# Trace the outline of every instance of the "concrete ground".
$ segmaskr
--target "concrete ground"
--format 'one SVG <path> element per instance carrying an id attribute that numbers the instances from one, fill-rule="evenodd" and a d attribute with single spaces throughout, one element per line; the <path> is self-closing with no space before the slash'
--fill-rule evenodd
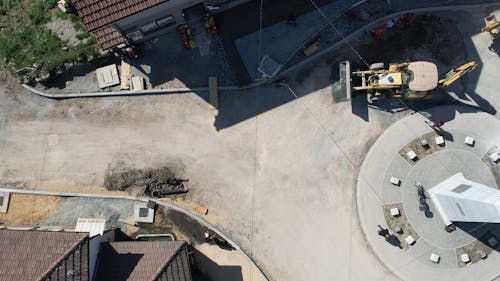
<path id="1" fill-rule="evenodd" d="M 190 208 L 197 203 L 208 207 L 209 213 L 206 219 L 217 226 L 242 246 L 272 280 L 398 280 L 373 251 L 362 230 L 358 217 L 355 192 L 358 172 L 366 153 L 385 128 L 409 112 L 397 114 L 366 108 L 366 116 L 353 115 L 359 105 L 350 102 L 336 103 L 332 102 L 331 72 L 311 71 L 319 75 L 308 76 L 291 84 L 299 99 L 284 87 L 262 87 L 242 92 L 221 92 L 220 113 L 216 120 L 215 114 L 195 92 L 189 94 L 126 98 L 82 99 L 55 101 L 43 99 L 23 91 L 14 84 L 0 83 L 0 182 L 5 186 L 68 190 L 75 191 L 101 191 L 106 173 L 112 167 L 132 168 L 171 167 L 181 177 L 190 179 L 191 189 L 189 193 L 174 197 L 171 201 Z M 459 29 L 468 40 L 466 49 L 471 58 L 479 60 L 482 65 L 455 91 L 463 97 L 466 88 L 471 104 L 479 95 L 492 109 L 499 108 L 500 100 L 497 91 L 499 57 L 487 49 L 491 42 L 487 34 L 477 34 L 486 10 L 471 11 L 460 18 Z M 254 280 L 251 274 L 245 274 L 242 280 Z M 476 95 L 471 99 L 471 89 Z"/>

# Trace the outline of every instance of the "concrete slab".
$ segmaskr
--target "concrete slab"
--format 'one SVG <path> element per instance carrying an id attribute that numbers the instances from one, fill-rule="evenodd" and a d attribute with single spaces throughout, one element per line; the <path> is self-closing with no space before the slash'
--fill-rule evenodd
<path id="1" fill-rule="evenodd" d="M 155 210 L 147 207 L 147 202 L 137 201 L 134 204 L 134 220 L 137 222 L 149 223 L 153 223 L 154 221 L 155 214 Z"/>
<path id="2" fill-rule="evenodd" d="M 11 193 L 5 192 L 0 192 L 0 213 L 7 213 L 9 204 L 10 194 Z"/>

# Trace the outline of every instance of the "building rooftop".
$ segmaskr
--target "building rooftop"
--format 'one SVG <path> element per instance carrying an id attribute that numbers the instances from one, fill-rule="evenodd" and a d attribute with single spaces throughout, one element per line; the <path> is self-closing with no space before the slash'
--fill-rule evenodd
<path id="1" fill-rule="evenodd" d="M 125 42 L 126 40 L 123 35 L 112 26 L 109 26 L 108 24 L 137 13 L 169 0 L 109 0 L 105 1 L 97 0 L 71 0 L 75 8 L 78 15 L 81 19 L 88 31 L 92 32 L 103 49 L 107 49 Z"/>
<path id="2" fill-rule="evenodd" d="M 116 280 L 138 281 L 155 280 L 182 281 L 192 281 L 191 277 L 189 261 L 187 255 L 186 242 L 182 241 L 135 241 L 131 242 L 122 242 L 102 243 L 100 252 L 98 269 L 95 281 Z"/>
<path id="3" fill-rule="evenodd" d="M 118 20 L 137 13 L 149 8 L 167 1 L 169 0 L 109 0 L 105 1 L 99 0 L 71 0 L 78 14 L 86 28 L 90 31 L 98 29 Z"/>
<path id="4" fill-rule="evenodd" d="M 0 232 L 0 273 L 0 281 L 23 280 L 41 280 L 55 270 L 59 263 L 89 236 L 85 233 L 42 231 L 19 231 L 2 229 Z"/>

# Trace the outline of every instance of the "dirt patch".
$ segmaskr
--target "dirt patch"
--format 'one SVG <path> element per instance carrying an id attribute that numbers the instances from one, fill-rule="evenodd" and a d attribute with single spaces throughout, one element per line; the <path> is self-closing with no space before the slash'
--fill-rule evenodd
<path id="1" fill-rule="evenodd" d="M 0 214 L 0 223 L 22 225 L 36 225 L 41 221 L 45 221 L 54 211 L 58 209 L 62 201 L 60 197 L 51 196 L 35 195 L 21 194 L 11 193 L 10 196 L 9 207 L 6 214 Z"/>
<path id="2" fill-rule="evenodd" d="M 491 254 L 495 250 L 488 245 L 488 239 L 494 238 L 497 242 L 499 238 L 489 231 L 486 233 L 477 240 L 463 247 L 456 249 L 457 262 L 459 267 L 465 267 L 468 263 L 463 263 L 460 257 L 463 254 L 468 254 L 470 259 L 470 263 L 476 263 L 482 260 L 481 252 L 487 255 Z"/>
<path id="3" fill-rule="evenodd" d="M 399 151 L 400 156 L 404 158 L 410 165 L 414 165 L 420 160 L 433 153 L 444 149 L 445 147 L 436 144 L 435 138 L 441 136 L 434 131 L 424 135 L 414 140 L 408 144 Z M 410 160 L 406 154 L 412 150 L 417 156 L 415 160 Z M 422 145 L 421 141 L 425 140 L 427 142 L 427 146 Z"/>
<path id="4" fill-rule="evenodd" d="M 55 19 L 45 25 L 48 29 L 55 33 L 62 41 L 66 41 L 69 46 L 75 46 L 81 43 L 81 42 L 76 36 L 78 32 L 75 29 L 72 22 L 68 20 L 58 19 L 59 18 Z"/>
<path id="5" fill-rule="evenodd" d="M 391 231 L 391 234 L 395 236 L 401 243 L 402 249 L 408 250 L 411 246 L 404 239 L 410 235 L 414 238 L 416 242 L 420 237 L 414 229 L 408 220 L 402 204 L 398 203 L 394 204 L 384 205 L 383 208 L 384 216 L 388 227 Z M 390 209 L 397 208 L 399 209 L 400 215 L 394 218 L 390 213 Z M 394 231 L 394 230 L 398 225 L 402 230 L 401 234 Z"/>
<path id="6" fill-rule="evenodd" d="M 302 89 L 303 85 L 308 85 L 304 91 L 299 90 L 297 94 L 303 94 L 330 86 L 339 79 L 339 62 L 347 60 L 351 62 L 351 70 L 366 69 L 366 65 L 353 51 L 353 48 L 368 64 L 382 62 L 386 64 L 421 60 L 433 62 L 437 65 L 441 76 L 448 71 L 451 67 L 461 65 L 466 62 L 465 44 L 461 33 L 453 19 L 448 17 L 439 17 L 435 15 L 417 15 L 411 23 L 397 25 L 385 32 L 380 37 L 374 37 L 368 30 L 358 37 L 350 40 L 351 49 L 347 46 L 333 50 L 323 59 L 312 62 L 300 70 L 296 71 L 289 76 L 291 84 L 294 88 Z"/>
<path id="7" fill-rule="evenodd" d="M 165 183 L 177 177 L 169 167 L 164 166 L 159 168 L 139 169 L 126 169 L 114 168 L 108 169 L 105 176 L 104 183 L 105 188 L 109 190 L 119 190 L 123 191 L 128 190 L 135 190 L 139 192 L 145 187 L 149 185 L 153 185 L 157 183 Z"/>
<path id="8" fill-rule="evenodd" d="M 497 186 L 498 189 L 500 189 L 500 165 L 492 162 L 489 157 L 492 154 L 499 151 L 498 147 L 494 145 L 488 151 L 483 157 L 482 160 L 488 167 L 492 173 L 495 179 Z"/>
<path id="9" fill-rule="evenodd" d="M 452 19 L 433 15 L 421 15 L 415 17 L 413 21 L 407 24 L 397 25 L 380 36 L 363 43 L 356 47 L 360 54 L 370 63 L 382 62 L 389 63 L 424 60 L 431 61 L 439 65 L 450 66 L 462 64 L 466 58 L 465 47 L 461 34 Z"/>

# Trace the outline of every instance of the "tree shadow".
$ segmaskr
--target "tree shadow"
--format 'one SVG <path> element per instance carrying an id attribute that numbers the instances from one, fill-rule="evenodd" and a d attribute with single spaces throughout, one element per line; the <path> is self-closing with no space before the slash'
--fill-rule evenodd
<path id="1" fill-rule="evenodd" d="M 195 266 L 193 268 L 193 274 L 195 281 L 205 281 L 209 280 L 214 281 L 243 281 L 242 269 L 241 266 L 235 265 L 220 265 L 195 248 L 192 248 L 195 262 Z"/>

